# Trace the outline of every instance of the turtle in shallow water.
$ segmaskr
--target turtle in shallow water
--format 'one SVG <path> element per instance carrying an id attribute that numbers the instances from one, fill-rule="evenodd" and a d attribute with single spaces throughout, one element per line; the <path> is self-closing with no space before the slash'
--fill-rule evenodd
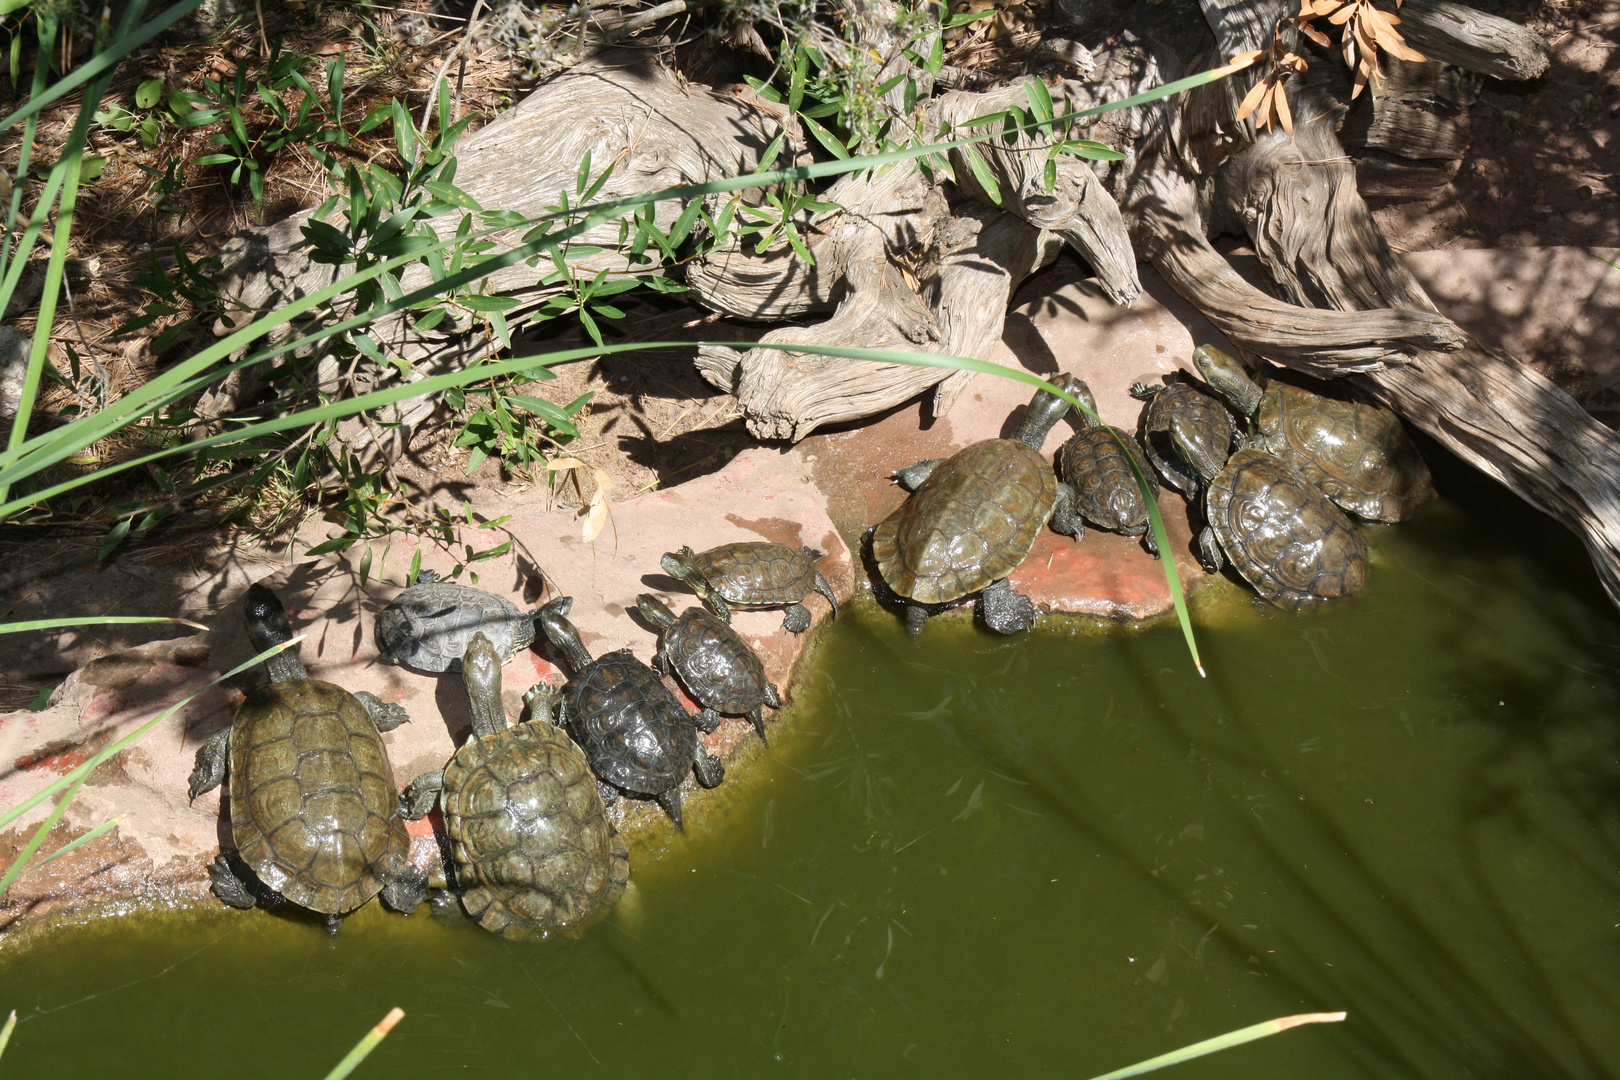
<path id="1" fill-rule="evenodd" d="M 1073 508 L 1077 516 L 1103 529 L 1127 536 L 1140 536 L 1147 551 L 1157 557 L 1158 548 L 1149 525 L 1148 506 L 1131 466 L 1133 461 L 1155 499 L 1159 490 L 1158 479 L 1134 436 L 1102 424 L 1096 416 L 1095 400 L 1085 382 L 1076 379 L 1073 394 L 1092 411 L 1082 413 L 1083 428 L 1068 439 L 1059 450 L 1056 457 L 1057 476 L 1073 490 Z"/>
<path id="2" fill-rule="evenodd" d="M 628 851 L 605 814 L 604 804 L 582 751 L 550 719 L 551 697 L 541 687 L 530 697 L 530 720 L 509 727 L 501 696 L 501 657 L 484 633 L 475 633 L 465 651 L 463 667 L 474 731 L 444 769 L 421 775 L 407 787 L 404 798 L 410 820 L 425 816 L 439 803 L 455 863 L 462 906 L 485 928 L 504 937 L 521 940 L 543 937 L 550 931 L 579 928 L 617 899 L 628 881 Z"/>
<path id="3" fill-rule="evenodd" d="M 1262 448 L 1288 462 L 1337 504 L 1365 519 L 1390 522 L 1404 520 L 1437 496 L 1426 464 L 1394 412 L 1373 405 L 1326 396 L 1274 379 L 1263 386 L 1252 380 L 1237 358 L 1207 344 L 1194 350 L 1194 363 L 1205 380 L 1254 426 L 1247 444 Z"/>
<path id="4" fill-rule="evenodd" d="M 270 680 L 246 694 L 229 726 L 209 738 L 199 750 L 189 786 L 192 799 L 230 778 L 230 820 L 238 861 L 221 854 L 209 868 L 214 893 L 231 907 L 250 908 L 257 902 L 248 873 L 278 896 L 325 916 L 327 928 L 336 933 L 344 915 L 380 893 L 388 906 L 409 914 L 425 896 L 425 876 L 408 865 L 409 842 L 393 772 L 380 734 L 409 720 L 403 709 L 365 693 L 353 694 L 331 683 L 311 679 L 294 650 L 288 648 L 264 661 Z M 245 603 L 250 639 L 256 653 L 291 639 L 291 631 L 281 603 L 268 588 L 256 584 L 248 590 Z"/>
<path id="5" fill-rule="evenodd" d="M 433 570 L 422 570 L 413 584 L 401 592 L 377 617 L 375 631 L 378 650 L 384 657 L 418 670 L 430 672 L 460 672 L 463 654 L 473 634 L 484 632 L 504 664 L 534 640 L 536 611 L 523 612 L 506 598 L 472 587 L 442 580 Z"/>
<path id="6" fill-rule="evenodd" d="M 650 667 L 635 659 L 627 648 L 592 659 L 567 616 L 573 598 L 560 596 L 541 608 L 540 624 L 549 641 L 563 653 L 575 672 L 562 691 L 557 722 L 573 733 L 599 779 L 598 787 L 604 802 L 613 803 L 620 792 L 654 798 L 682 828 L 680 784 L 694 770 L 700 785 L 711 788 L 723 781 L 724 767 L 701 746 L 693 719 Z"/>
<path id="7" fill-rule="evenodd" d="M 1035 619 L 1032 601 L 1013 590 L 1006 577 L 1025 559 L 1043 526 L 1074 537 L 1084 528 L 1071 509 L 1072 491 L 1057 478 L 1041 451 L 1045 438 L 1070 405 L 1067 401 L 1043 389 L 1037 392 L 1014 439 L 981 440 L 942 460 L 927 460 L 897 471 L 897 480 L 913 492 L 909 499 L 871 532 L 870 549 L 875 566 L 887 587 L 906 601 L 907 632 L 918 634 L 936 607 L 978 592 L 982 617 L 989 627 L 1005 635 L 1029 628 Z M 1053 383 L 1070 390 L 1077 380 L 1061 374 Z"/>
<path id="8" fill-rule="evenodd" d="M 785 608 L 783 629 L 800 634 L 811 626 L 811 614 L 802 602 L 813 590 L 828 599 L 834 619 L 839 609 L 831 587 L 814 565 L 824 556 L 815 549 L 762 542 L 737 542 L 694 553 L 689 546 L 663 555 L 661 562 L 664 571 L 685 582 L 698 596 L 707 602 L 722 622 L 730 622 L 730 608 Z"/>
<path id="9" fill-rule="evenodd" d="M 1191 385 L 1181 376 L 1162 385 L 1138 383 L 1130 387 L 1131 396 L 1148 403 L 1142 417 L 1142 443 L 1149 458 L 1167 482 L 1195 504 L 1201 499 L 1201 478 L 1218 472 L 1231 450 L 1235 429 L 1232 415 L 1221 402 Z"/>
<path id="10" fill-rule="evenodd" d="M 716 729 L 721 715 L 747 716 L 763 742 L 767 742 L 762 710 L 766 704 L 775 709 L 783 705 L 778 691 L 766 676 L 764 666 L 753 649 L 730 626 L 702 607 L 689 607 L 678 616 L 652 594 L 638 595 L 637 606 L 643 617 L 661 632 L 654 667 L 663 674 L 676 673 L 689 693 L 703 708 L 697 724 L 707 732 Z"/>

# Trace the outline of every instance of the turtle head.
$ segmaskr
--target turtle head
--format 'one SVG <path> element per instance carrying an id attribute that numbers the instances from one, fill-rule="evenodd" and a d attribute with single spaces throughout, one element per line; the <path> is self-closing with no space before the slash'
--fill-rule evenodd
<path id="1" fill-rule="evenodd" d="M 244 610 L 251 645 L 255 654 L 291 640 L 293 636 L 283 605 L 273 591 L 261 584 L 253 584 L 244 597 Z M 307 678 L 307 672 L 293 649 L 285 649 L 266 660 L 266 669 L 272 682 L 298 681 Z"/>
<path id="2" fill-rule="evenodd" d="M 1023 421 L 1014 438 L 1039 452 L 1050 431 L 1070 408 L 1069 401 L 1042 388 L 1032 398 Z M 1052 383 L 1064 391 L 1072 393 L 1079 380 L 1065 372 L 1052 378 Z"/>
<path id="3" fill-rule="evenodd" d="M 1252 380 L 1243 366 L 1236 358 L 1212 345 L 1200 345 L 1193 352 L 1193 362 L 1204 381 L 1223 396 L 1244 415 L 1253 416 L 1258 408 L 1262 392 L 1259 386 Z"/>
<path id="4" fill-rule="evenodd" d="M 1099 426 L 1101 421 L 1097 414 L 1097 408 L 1094 396 L 1085 382 L 1077 378 L 1072 378 L 1073 385 L 1065 388 L 1085 407 L 1080 412 L 1081 423 L 1085 426 Z"/>
<path id="5" fill-rule="evenodd" d="M 660 631 L 667 629 L 674 621 L 674 615 L 670 608 L 652 594 L 639 594 L 637 598 L 637 607 L 640 613 L 646 620 Z"/>
<path id="6" fill-rule="evenodd" d="M 562 652 L 577 672 L 588 666 L 592 661 L 579 636 L 577 629 L 566 617 L 572 606 L 573 598 L 561 595 L 540 608 L 538 619 L 539 626 L 551 644 Z"/>
<path id="7" fill-rule="evenodd" d="M 663 554 L 661 561 L 661 566 L 665 572 L 687 584 L 700 597 L 706 597 L 709 590 L 709 584 L 695 564 L 695 555 L 690 547 L 682 547 L 676 552 Z"/>
<path id="8" fill-rule="evenodd" d="M 474 735 L 481 738 L 497 733 L 508 726 L 501 695 L 502 681 L 500 656 L 488 637 L 480 631 L 474 634 L 466 647 L 462 660 L 462 669 L 467 691 Z"/>

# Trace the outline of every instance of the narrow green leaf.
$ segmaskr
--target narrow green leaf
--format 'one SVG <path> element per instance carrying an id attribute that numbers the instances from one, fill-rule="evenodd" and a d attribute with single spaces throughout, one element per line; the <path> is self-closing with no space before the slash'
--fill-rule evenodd
<path id="1" fill-rule="evenodd" d="M 119 825 L 120 819 L 115 818 L 105 822 L 34 863 L 30 868 L 36 870 L 86 844 L 96 839 Z"/>
<path id="2" fill-rule="evenodd" d="M 989 199 L 999 207 L 1002 202 L 999 187 L 989 170 L 988 166 L 976 147 L 970 146 L 965 148 L 964 152 L 974 177 Z"/>
<path id="3" fill-rule="evenodd" d="M 76 616 L 26 621 L 0 624 L 0 634 L 20 633 L 68 627 L 164 623 L 185 626 L 201 631 L 209 630 L 207 626 L 190 620 L 173 617 L 120 616 Z"/>
<path id="4" fill-rule="evenodd" d="M 1025 80 L 1024 87 L 1033 112 L 1038 119 L 1045 121 L 1051 121 L 1054 117 L 1053 103 L 1048 89 L 1043 80 L 1038 77 L 1032 77 Z"/>
<path id="5" fill-rule="evenodd" d="M 1341 1022 L 1347 1017 L 1345 1012 L 1299 1014 L 1268 1021 L 1193 1044 L 1122 1069 L 1092 1078 L 1092 1080 L 1121 1080 L 1276 1034 L 1291 1028 L 1307 1024 Z"/>
<path id="6" fill-rule="evenodd" d="M 405 1015 L 402 1009 L 396 1006 L 376 1025 L 355 1046 L 327 1075 L 323 1080 L 345 1080 Z"/>
<path id="7" fill-rule="evenodd" d="M 2 1055 L 9 1043 L 17 1022 L 17 1013 L 13 1008 L 3 1028 L 0 1028 L 0 1055 Z M 20 39 L 20 33 L 17 38 Z"/>

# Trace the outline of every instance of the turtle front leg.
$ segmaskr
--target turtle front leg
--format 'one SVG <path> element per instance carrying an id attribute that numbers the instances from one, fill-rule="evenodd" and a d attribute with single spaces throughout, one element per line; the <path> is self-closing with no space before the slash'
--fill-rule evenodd
<path id="1" fill-rule="evenodd" d="M 811 626 L 812 617 L 808 608 L 801 603 L 791 603 L 786 606 L 783 628 L 790 633 L 799 634 L 804 632 Z"/>
<path id="2" fill-rule="evenodd" d="M 725 772 L 724 767 L 719 760 L 710 755 L 700 742 L 696 748 L 694 756 L 694 769 L 699 784 L 705 788 L 714 788 L 723 781 Z"/>
<path id="3" fill-rule="evenodd" d="M 363 691 L 353 694 L 356 699 L 368 713 L 379 732 L 388 732 L 410 721 L 410 716 L 403 707 L 395 703 L 385 703 L 370 692 Z"/>
<path id="4" fill-rule="evenodd" d="M 896 470 L 894 474 L 894 480 L 909 491 L 916 491 L 929 477 L 944 459 L 927 459 Z"/>
<path id="5" fill-rule="evenodd" d="M 218 787 L 226 777 L 229 754 L 229 740 L 231 728 L 227 726 L 209 737 L 197 751 L 194 770 L 189 779 L 189 797 L 193 800 L 201 794 Z"/>
<path id="6" fill-rule="evenodd" d="M 408 866 L 381 890 L 380 898 L 385 906 L 403 915 L 410 916 L 426 898 L 428 893 L 427 874 L 419 868 Z"/>
<path id="7" fill-rule="evenodd" d="M 426 816 L 431 812 L 437 802 L 443 786 L 444 771 L 440 769 L 420 775 L 406 787 L 401 797 L 401 811 L 405 820 L 417 820 Z"/>
<path id="8" fill-rule="evenodd" d="M 1074 496 L 1073 489 L 1066 484 L 1059 482 L 1058 493 L 1052 514 L 1049 520 L 1049 525 L 1054 531 L 1079 541 L 1084 538 L 1085 528 L 1082 518 L 1073 511 Z"/>
<path id="9" fill-rule="evenodd" d="M 706 707 L 693 716 L 695 726 L 705 734 L 710 734 L 717 730 L 722 720 L 721 716 L 712 708 Z"/>
<path id="10" fill-rule="evenodd" d="M 1028 597 L 1014 591 L 1007 579 L 1002 578 L 982 591 L 980 601 L 981 614 L 987 626 L 999 633 L 1012 634 L 1029 629 L 1036 619 L 1033 604 Z"/>
<path id="11" fill-rule="evenodd" d="M 228 906 L 244 910 L 253 908 L 256 904 L 256 897 L 247 880 L 239 874 L 229 857 L 222 853 L 207 867 L 213 894 Z"/>
<path id="12" fill-rule="evenodd" d="M 712 588 L 703 598 L 708 604 L 715 615 L 723 622 L 729 625 L 731 618 L 730 606 Z"/>

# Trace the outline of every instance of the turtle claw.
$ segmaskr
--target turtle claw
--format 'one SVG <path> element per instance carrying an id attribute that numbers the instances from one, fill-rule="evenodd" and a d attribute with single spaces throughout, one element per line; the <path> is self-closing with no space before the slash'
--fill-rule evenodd
<path id="1" fill-rule="evenodd" d="M 706 734 L 711 734 L 717 730 L 720 725 L 722 718 L 713 708 L 705 708 L 693 717 L 694 722 L 698 729 Z"/>
<path id="2" fill-rule="evenodd" d="M 256 904 L 256 898 L 245 880 L 237 873 L 228 856 L 221 854 L 208 867 L 211 889 L 215 896 L 230 907 L 244 910 L 253 908 Z"/>
<path id="3" fill-rule="evenodd" d="M 981 594 L 980 605 L 981 614 L 987 626 L 1001 634 L 1012 634 L 1029 629 L 1035 623 L 1035 613 L 1033 603 L 1028 597 L 1014 591 L 1004 577 L 985 589 Z"/>
<path id="4" fill-rule="evenodd" d="M 809 609 L 800 603 L 793 603 L 786 606 L 783 628 L 790 633 L 800 634 L 808 630 L 812 622 L 812 617 Z"/>
<path id="5" fill-rule="evenodd" d="M 428 890 L 426 873 L 417 867 L 409 867 L 382 889 L 380 897 L 384 905 L 400 914 L 408 916 L 414 913 L 427 896 Z"/>

